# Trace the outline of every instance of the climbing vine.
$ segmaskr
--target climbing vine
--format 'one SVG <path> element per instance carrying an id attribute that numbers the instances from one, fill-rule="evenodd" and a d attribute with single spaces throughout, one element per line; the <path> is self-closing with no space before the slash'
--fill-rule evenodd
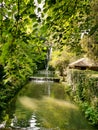
<path id="1" fill-rule="evenodd" d="M 77 103 L 81 105 L 80 106 L 85 115 L 85 116 L 89 121 L 89 122 L 97 127 L 98 127 L 97 124 L 98 126 L 98 112 L 97 114 L 98 108 L 98 82 L 97 83 L 98 79 L 98 73 L 92 72 L 94 71 L 90 71 L 74 70 L 70 70 L 71 78 L 72 92 L 72 96 Z"/>

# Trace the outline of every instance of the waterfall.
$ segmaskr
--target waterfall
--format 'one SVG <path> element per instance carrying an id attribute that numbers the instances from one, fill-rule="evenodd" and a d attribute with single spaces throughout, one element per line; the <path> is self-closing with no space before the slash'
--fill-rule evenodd
<path id="1" fill-rule="evenodd" d="M 51 58 L 52 48 L 52 46 L 49 46 L 47 52 L 47 59 L 46 70 L 46 74 L 48 80 L 49 68 L 49 62 Z M 50 96 L 50 83 L 47 84 L 48 96 Z"/>
<path id="2" fill-rule="evenodd" d="M 52 46 L 50 46 L 47 51 L 47 60 L 46 67 L 46 71 L 50 70 L 49 69 L 49 62 L 51 58 L 52 50 Z"/>

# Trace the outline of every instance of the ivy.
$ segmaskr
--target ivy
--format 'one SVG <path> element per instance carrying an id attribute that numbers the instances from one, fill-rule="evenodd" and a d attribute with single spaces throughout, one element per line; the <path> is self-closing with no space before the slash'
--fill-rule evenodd
<path id="1" fill-rule="evenodd" d="M 97 113 L 98 109 L 98 89 L 96 89 L 97 87 L 97 83 L 98 77 L 94 77 L 93 75 L 98 75 L 98 73 L 96 72 L 90 71 L 74 70 L 70 70 L 70 72 L 72 81 L 71 85 L 72 83 L 72 95 L 75 101 L 76 102 L 80 105 L 81 109 L 85 115 L 85 116 L 92 125 L 97 126 L 98 124 L 98 111 Z M 73 91 L 73 87 L 74 85 L 74 89 Z"/>

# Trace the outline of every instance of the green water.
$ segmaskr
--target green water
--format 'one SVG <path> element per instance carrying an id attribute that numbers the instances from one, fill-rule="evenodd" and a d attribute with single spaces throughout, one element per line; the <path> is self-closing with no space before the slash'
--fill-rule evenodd
<path id="1" fill-rule="evenodd" d="M 77 106 L 70 101 L 69 97 L 66 92 L 66 87 L 63 85 L 59 83 L 47 82 L 34 82 L 32 81 L 26 85 L 18 94 L 15 106 L 15 112 L 14 112 L 17 118 L 17 126 L 24 127 L 26 128 L 30 126 L 29 123 L 31 117 L 33 113 L 36 117 L 37 122 L 36 125 L 42 129 L 40 130 L 93 130 L 84 117 Z M 36 129 L 31 129 L 34 130 Z"/>

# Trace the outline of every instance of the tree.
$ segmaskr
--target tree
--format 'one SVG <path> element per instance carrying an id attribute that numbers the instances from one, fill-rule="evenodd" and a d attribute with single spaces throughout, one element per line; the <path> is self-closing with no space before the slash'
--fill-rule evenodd
<path id="1" fill-rule="evenodd" d="M 43 40 L 42 40 L 36 35 L 37 31 L 34 32 L 35 28 L 36 30 L 36 25 L 34 28 L 33 24 L 35 23 L 39 24 L 36 16 L 34 11 L 35 7 L 31 0 L 26 1 L 26 0 L 21 1 L 19 0 L 12 0 L 8 1 L 4 0 L 1 0 L 0 3 L 0 61 L 4 69 L 4 75 L 3 75 L 1 84 L 0 89 L 0 99 L 0 113 L 6 114 L 6 110 L 7 106 L 11 101 L 11 100 L 18 92 L 21 88 L 26 82 L 31 75 L 35 72 L 39 63 L 45 60 L 46 52 L 43 45 Z M 0 116 L 1 119 L 3 117 L 1 116 Z M 33 26 L 33 30 L 32 28 Z"/>
<path id="2" fill-rule="evenodd" d="M 84 50 L 88 57 L 92 59 L 96 62 L 98 61 L 98 31 L 97 33 L 98 29 L 98 5 L 97 7 L 98 3 L 98 0 L 93 0 L 95 1 L 91 1 L 90 6 L 91 6 L 91 10 L 89 15 L 88 16 L 88 24 L 90 24 L 89 29 L 88 35 L 85 35 L 81 40 L 81 42 L 80 42 Z"/>
<path id="3" fill-rule="evenodd" d="M 81 40 L 81 35 L 85 30 L 88 31 L 91 24 L 89 25 L 88 26 L 88 21 L 90 24 L 90 20 L 88 20 L 88 16 L 90 13 L 90 4 L 89 0 L 81 0 L 83 1 L 75 0 L 69 0 L 71 1 L 65 0 L 61 1 L 55 0 L 56 1 L 48 0 L 47 2 L 46 0 L 45 10 L 47 15 L 44 20 L 42 28 L 42 30 L 45 29 L 45 33 L 47 33 L 46 38 L 48 42 L 49 43 L 50 43 L 53 49 L 53 57 L 51 63 L 51 65 L 55 66 L 57 68 L 58 67 L 62 68 L 62 66 L 66 65 L 65 61 L 67 61 L 66 57 L 64 58 L 63 54 L 65 53 L 66 56 L 66 54 L 71 55 L 74 53 L 79 57 L 84 55 L 84 50 L 81 45 L 79 41 Z M 67 45 L 68 50 L 63 48 L 66 48 Z M 67 64 L 67 66 L 69 62 L 68 60 Z M 60 71 L 63 72 L 63 69 Z M 55 65 L 55 63 L 59 63 L 57 64 Z M 70 49 L 70 53 L 69 51 Z M 65 52 L 64 51 L 65 49 Z M 57 61 L 59 62 L 56 62 Z"/>
<path id="4" fill-rule="evenodd" d="M 59 71 L 60 74 L 58 75 L 63 76 L 63 80 L 64 80 L 64 76 L 65 77 L 68 65 L 75 57 L 75 53 L 72 53 L 69 47 L 67 46 L 63 46 L 63 48 L 61 52 L 59 49 L 58 49 L 54 51 L 52 55 L 52 59 L 50 61 L 50 65 L 54 67 L 57 71 Z"/>
<path id="5" fill-rule="evenodd" d="M 90 47 L 88 47 L 87 51 L 92 56 L 97 58 L 97 48 L 98 50 L 97 43 L 97 14 L 95 18 L 94 18 L 97 8 L 96 4 L 97 0 L 92 1 L 86 0 L 61 0 L 63 1 L 57 0 L 49 0 L 45 1 L 45 6 L 43 0 L 43 11 L 38 7 L 37 10 L 37 15 L 35 9 L 36 4 L 33 3 L 32 0 L 8 0 L 10 1 L 5 0 L 1 0 L 0 3 L 0 61 L 4 69 L 5 75 L 2 81 L 4 84 L 3 94 L 4 100 L 2 101 L 10 101 L 10 100 L 23 84 L 29 76 L 33 74 L 37 69 L 41 69 L 45 68 L 47 51 L 48 51 L 50 47 L 53 48 L 53 53 L 58 52 L 54 55 L 56 55 L 58 64 L 56 65 L 51 61 L 52 65 L 60 69 L 64 67 L 64 65 L 69 63 L 69 59 L 67 57 L 71 58 L 74 53 L 79 56 L 84 52 L 84 48 L 79 41 L 81 40 L 81 33 L 85 31 L 89 31 L 89 35 L 90 43 L 85 46 L 92 45 L 93 49 Z M 7 97 L 5 96 L 8 91 L 11 94 Z M 94 21 L 94 26 L 92 25 L 92 21 Z M 41 3 L 42 1 L 39 0 L 38 2 Z M 93 40 L 93 44 L 91 44 Z M 1 91 L 1 86 L 0 89 Z"/>
<path id="6" fill-rule="evenodd" d="M 57 43 L 55 44 L 57 45 L 63 47 L 61 46 L 67 45 L 71 47 L 73 51 L 77 52 L 77 53 L 81 51 L 81 47 L 79 43 L 80 37 L 83 30 L 87 29 L 87 21 L 86 23 L 87 18 L 87 14 L 88 14 L 90 9 L 89 5 L 89 1 L 84 0 L 80 1 L 78 0 L 72 1 L 74 0 L 66 1 L 68 0 L 64 1 L 65 0 L 61 1 L 56 1 L 52 3 L 52 1 L 47 1 L 46 4 L 46 8 L 48 8 L 47 12 L 48 16 L 46 20 L 45 21 L 45 25 L 49 26 L 48 27 L 48 32 L 46 33 L 50 36 L 51 34 L 53 42 Z M 48 38 L 49 40 L 49 37 Z"/>

